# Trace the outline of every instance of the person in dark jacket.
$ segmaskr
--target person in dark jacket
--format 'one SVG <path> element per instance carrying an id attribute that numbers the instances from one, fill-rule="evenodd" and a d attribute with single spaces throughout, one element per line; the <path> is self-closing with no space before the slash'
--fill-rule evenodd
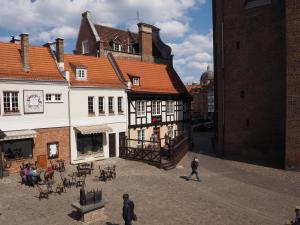
<path id="1" fill-rule="evenodd" d="M 132 225 L 132 221 L 134 218 L 134 205 L 133 200 L 132 202 L 129 198 L 129 196 L 128 194 L 124 194 L 123 197 L 124 202 L 123 203 L 123 218 L 125 222 L 125 225 Z"/>
<path id="2" fill-rule="evenodd" d="M 199 161 L 197 157 L 194 157 L 194 159 L 191 163 L 192 172 L 191 173 L 187 178 L 187 180 L 188 182 L 191 178 L 193 174 L 195 174 L 197 179 L 199 182 L 201 181 L 199 177 L 198 172 L 197 170 L 199 165 Z"/>

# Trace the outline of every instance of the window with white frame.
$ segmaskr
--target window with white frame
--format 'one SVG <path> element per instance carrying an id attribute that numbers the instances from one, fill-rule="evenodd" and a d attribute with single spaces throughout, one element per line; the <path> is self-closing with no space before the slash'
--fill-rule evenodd
<path id="1" fill-rule="evenodd" d="M 137 133 L 138 135 L 138 144 L 141 145 L 145 139 L 145 130 L 143 129 L 141 130 L 136 131 L 139 133 Z"/>
<path id="2" fill-rule="evenodd" d="M 174 101 L 166 101 L 166 113 L 169 114 L 174 114 Z"/>
<path id="3" fill-rule="evenodd" d="M 152 100 L 152 114 L 155 115 L 161 115 L 161 101 L 154 100 L 153 102 Z"/>
<path id="4" fill-rule="evenodd" d="M 113 50 L 116 51 L 121 51 L 121 44 L 117 43 L 113 43 Z"/>
<path id="5" fill-rule="evenodd" d="M 146 101 L 136 101 L 136 112 L 137 116 L 146 116 Z"/>
<path id="6" fill-rule="evenodd" d="M 104 113 L 105 112 L 104 107 L 104 97 L 98 97 L 98 107 L 99 113 Z"/>
<path id="7" fill-rule="evenodd" d="M 118 112 L 121 113 L 123 112 L 123 97 L 118 97 Z"/>
<path id="8" fill-rule="evenodd" d="M 94 97 L 92 96 L 88 96 L 88 113 L 90 114 L 94 114 L 95 113 L 94 104 Z"/>
<path id="9" fill-rule="evenodd" d="M 139 86 L 140 84 L 140 78 L 138 77 L 133 77 L 132 80 L 133 85 Z"/>
<path id="10" fill-rule="evenodd" d="M 84 40 L 83 42 L 82 40 L 82 54 L 88 54 L 89 52 L 89 45 L 88 40 Z"/>
<path id="11" fill-rule="evenodd" d="M 114 97 L 109 97 L 108 99 L 109 113 L 114 113 L 114 102 L 113 101 Z"/>
<path id="12" fill-rule="evenodd" d="M 77 68 L 76 71 L 76 79 L 79 80 L 86 80 L 87 78 L 87 69 L 85 68 Z"/>
<path id="13" fill-rule="evenodd" d="M 46 103 L 57 103 L 57 102 L 61 103 L 62 101 L 62 94 L 58 93 L 47 93 L 46 96 Z"/>
<path id="14" fill-rule="evenodd" d="M 3 94 L 4 112 L 6 113 L 15 112 L 19 112 L 19 101 L 18 103 L 19 97 L 19 92 L 13 91 L 4 91 Z"/>

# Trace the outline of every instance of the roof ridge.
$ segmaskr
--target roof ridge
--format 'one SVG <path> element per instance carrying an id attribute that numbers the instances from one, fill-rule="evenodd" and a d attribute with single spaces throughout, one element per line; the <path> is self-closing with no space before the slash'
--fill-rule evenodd
<path id="1" fill-rule="evenodd" d="M 138 35 L 138 33 L 130 31 L 130 30 L 123 30 L 118 28 L 112 27 L 107 26 L 98 24 L 94 24 L 94 26 L 105 27 L 103 28 L 108 28 L 120 31 L 124 32 L 128 32 L 128 31 L 132 34 L 134 34 Z"/>

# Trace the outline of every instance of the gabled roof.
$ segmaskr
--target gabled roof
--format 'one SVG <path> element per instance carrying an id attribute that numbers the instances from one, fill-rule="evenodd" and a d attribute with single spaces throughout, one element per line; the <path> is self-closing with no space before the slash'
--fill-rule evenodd
<path id="1" fill-rule="evenodd" d="M 0 79 L 2 78 L 24 80 L 32 80 L 55 81 L 63 81 L 65 80 L 59 71 L 48 47 L 36 46 L 29 46 L 29 64 L 30 68 L 28 72 L 24 71 L 22 62 L 21 57 L 20 44 L 12 43 L 0 43 Z"/>
<path id="2" fill-rule="evenodd" d="M 71 86 L 102 87 L 109 87 L 126 88 L 122 82 L 115 73 L 110 63 L 107 58 L 97 58 L 99 57 L 81 55 L 65 54 L 64 57 L 65 66 L 65 70 L 69 71 L 70 75 L 70 82 Z M 87 67 L 87 80 L 76 80 L 76 67 Z"/>
<path id="3" fill-rule="evenodd" d="M 129 80 L 135 76 L 140 78 L 140 86 L 134 85 L 131 86 L 131 90 L 134 92 L 159 93 L 179 94 L 188 92 L 179 77 L 176 73 L 174 69 L 170 68 L 166 65 L 162 64 L 146 63 L 137 61 L 121 59 L 116 59 L 116 63 L 120 69 L 125 80 Z"/>
<path id="4" fill-rule="evenodd" d="M 139 42 L 139 38 L 137 33 L 135 33 L 128 31 L 118 29 L 101 25 L 94 24 L 95 28 L 97 32 L 100 37 L 100 39 L 103 43 L 104 45 L 103 47 L 107 49 L 110 48 L 109 43 L 117 38 L 121 41 L 122 44 L 126 47 L 128 46 L 128 42 L 129 40 L 130 44 L 134 44 Z"/>

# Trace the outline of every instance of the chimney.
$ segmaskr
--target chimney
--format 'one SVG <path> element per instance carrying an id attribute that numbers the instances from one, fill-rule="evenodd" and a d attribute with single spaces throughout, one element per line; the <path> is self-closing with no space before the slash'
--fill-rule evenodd
<path id="1" fill-rule="evenodd" d="M 64 71 L 64 39 L 62 38 L 57 38 L 56 41 L 56 56 L 58 67 L 61 70 L 59 71 Z"/>
<path id="2" fill-rule="evenodd" d="M 90 19 L 91 17 L 91 12 L 89 11 L 85 11 L 87 12 L 82 13 L 82 17 L 85 18 L 86 18 Z"/>
<path id="3" fill-rule="evenodd" d="M 138 23 L 139 35 L 139 48 L 143 63 L 144 62 L 153 62 L 152 45 L 152 25 L 151 25 L 144 23 Z"/>
<path id="4" fill-rule="evenodd" d="M 21 58 L 23 65 L 24 72 L 25 71 L 29 71 L 30 67 L 29 66 L 29 34 L 27 33 L 23 33 L 20 35 L 21 39 Z"/>

